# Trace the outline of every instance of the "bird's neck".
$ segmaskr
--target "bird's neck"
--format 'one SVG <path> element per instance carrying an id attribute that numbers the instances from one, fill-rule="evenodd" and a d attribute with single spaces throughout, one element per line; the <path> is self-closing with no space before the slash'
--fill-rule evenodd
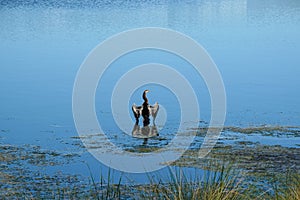
<path id="1" fill-rule="evenodd" d="M 144 92 L 143 95 L 143 99 L 145 103 L 148 103 L 148 100 L 146 96 L 146 92 Z"/>

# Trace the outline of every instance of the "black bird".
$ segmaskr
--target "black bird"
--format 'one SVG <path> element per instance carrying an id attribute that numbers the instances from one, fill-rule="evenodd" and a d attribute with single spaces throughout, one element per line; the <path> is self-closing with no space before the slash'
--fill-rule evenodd
<path id="1" fill-rule="evenodd" d="M 159 106 L 157 102 L 153 105 L 154 106 L 148 104 L 148 100 L 146 96 L 146 95 L 149 91 L 150 90 L 145 90 L 143 93 L 142 97 L 144 101 L 142 105 L 143 106 L 137 106 L 134 104 L 133 103 L 132 110 L 133 112 L 136 120 L 136 124 L 140 123 L 139 122 L 139 118 L 141 114 L 143 118 L 143 125 L 146 126 L 150 124 L 150 118 L 148 117 L 152 116 L 153 118 L 153 123 L 155 119 L 158 111 L 159 110 Z"/>

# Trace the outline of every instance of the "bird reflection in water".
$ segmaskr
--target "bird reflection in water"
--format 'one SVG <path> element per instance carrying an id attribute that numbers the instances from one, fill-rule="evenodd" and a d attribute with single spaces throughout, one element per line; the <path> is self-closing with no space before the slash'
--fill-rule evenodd
<path id="1" fill-rule="evenodd" d="M 143 145 L 147 144 L 148 140 L 148 138 L 155 137 L 155 136 L 159 136 L 158 130 L 155 124 L 152 126 L 146 125 L 148 126 L 141 127 L 137 124 L 135 124 L 132 131 L 132 136 L 138 138 L 143 138 L 144 140 Z"/>

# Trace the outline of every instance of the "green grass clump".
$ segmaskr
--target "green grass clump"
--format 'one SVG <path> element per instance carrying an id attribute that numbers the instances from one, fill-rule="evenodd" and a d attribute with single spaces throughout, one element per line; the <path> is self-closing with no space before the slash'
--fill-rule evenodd
<path id="1" fill-rule="evenodd" d="M 275 195 L 277 200 L 300 200 L 300 174 L 290 173 L 287 176 L 285 184 L 280 186 L 281 187 L 276 186 L 274 190 L 275 190 Z"/>
<path id="2" fill-rule="evenodd" d="M 242 195 L 243 190 L 239 184 L 240 182 L 235 174 L 234 176 L 230 167 L 226 168 L 223 166 L 219 172 L 211 172 L 209 171 L 205 172 L 204 176 L 202 177 L 197 176 L 188 178 L 182 171 L 182 169 L 175 171 L 170 168 L 169 173 L 169 180 L 165 183 L 155 180 L 151 180 L 151 184 L 150 191 L 148 191 L 149 196 L 146 196 L 146 199 L 188 200 L 226 200 L 245 199 L 245 196 Z"/>

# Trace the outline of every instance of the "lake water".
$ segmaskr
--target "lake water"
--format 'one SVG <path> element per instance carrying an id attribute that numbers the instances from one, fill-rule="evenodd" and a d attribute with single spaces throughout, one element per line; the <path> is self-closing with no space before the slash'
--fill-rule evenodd
<path id="1" fill-rule="evenodd" d="M 107 38 L 122 31 L 134 28 L 151 27 L 170 28 L 188 35 L 204 47 L 218 66 L 224 82 L 227 98 L 227 113 L 225 126 L 238 126 L 242 127 L 266 125 L 293 126 L 300 126 L 300 106 L 299 102 L 300 92 L 300 1 L 296 0 L 281 1 L 275 0 L 249 1 L 245 0 L 175 1 L 71 1 L 26 1 L 0 1 L 0 121 L 1 139 L 3 143 L 20 145 L 29 144 L 40 146 L 45 149 L 74 152 L 79 151 L 77 146 L 71 145 L 70 137 L 77 136 L 72 114 L 72 92 L 76 74 L 83 60 L 94 47 Z M 99 92 L 96 96 L 96 110 L 98 117 L 108 121 L 105 125 L 105 130 L 117 135 L 121 133 L 115 127 L 109 110 L 110 98 L 106 95 L 113 87 L 118 78 L 132 66 L 144 63 L 153 62 L 165 63 L 173 66 L 182 73 L 186 75 L 199 91 L 196 96 L 201 100 L 201 120 L 207 123 L 210 118 L 210 110 L 209 95 L 203 82 L 198 85 L 192 70 L 180 67 L 188 64 L 164 52 L 143 51 L 119 61 L 127 66 L 120 70 L 112 66 L 99 89 L 103 88 L 103 93 Z M 135 92 L 130 102 L 141 103 L 140 93 L 146 88 L 150 88 L 149 97 L 153 103 L 157 100 L 165 107 L 168 114 L 167 128 L 160 133 L 168 142 L 176 132 L 180 115 L 176 111 L 179 105 L 175 97 L 166 89 L 153 85 L 146 85 Z M 93 172 L 98 171 L 100 163 L 85 151 L 83 160 L 91 167 Z M 117 144 L 129 146 L 131 141 L 137 145 L 142 141 L 135 139 L 116 140 Z M 75 173 L 89 174 L 82 171 L 82 164 L 78 163 L 73 166 Z"/>

